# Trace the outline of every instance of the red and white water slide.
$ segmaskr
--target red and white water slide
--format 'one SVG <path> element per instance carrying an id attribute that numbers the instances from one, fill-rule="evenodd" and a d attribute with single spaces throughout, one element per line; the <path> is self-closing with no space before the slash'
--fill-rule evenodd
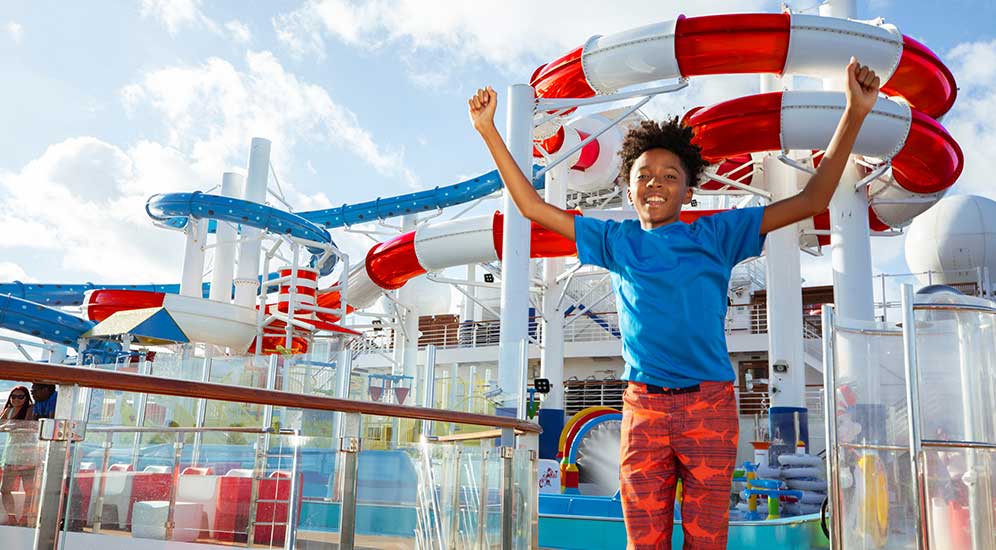
<path id="1" fill-rule="evenodd" d="M 957 93 L 951 71 L 927 48 L 888 25 L 814 16 L 783 13 L 721 15 L 679 19 L 589 39 L 584 45 L 535 70 L 530 82 L 540 99 L 584 98 L 650 82 L 706 75 L 760 73 L 838 78 L 852 55 L 876 71 L 884 83 L 881 91 L 891 99 L 880 99 L 862 127 L 853 153 L 891 163 L 891 176 L 868 185 L 870 196 L 889 199 L 923 197 L 936 199 L 959 177 L 964 160 L 959 146 L 935 119 L 950 110 Z M 719 166 L 720 174 L 757 152 L 823 149 L 829 141 L 846 103 L 842 92 L 799 92 L 758 94 L 691 111 L 684 116 L 706 158 Z M 427 225 L 374 246 L 349 277 L 347 299 L 350 308 L 368 308 L 384 290 L 398 289 L 414 276 L 455 266 L 499 260 L 502 247 L 501 213 Z M 566 162 L 575 174 L 605 177 L 619 142 L 606 134 L 591 142 Z M 583 119 L 564 127 L 566 113 L 537 129 L 536 143 L 551 155 L 591 134 Z M 903 226 L 931 203 L 878 206 L 872 201 L 871 229 L 878 230 Z M 576 254 L 575 244 L 533 224 L 530 257 L 537 258 Z M 318 294 L 317 305 L 324 308 L 340 308 L 339 292 L 334 288 Z M 684 211 L 681 218 L 688 223 L 713 211 Z M 816 217 L 816 228 L 828 228 L 828 217 Z M 335 316 L 320 314 L 322 320 L 335 321 Z"/>
<path id="2" fill-rule="evenodd" d="M 861 129 L 854 153 L 892 161 L 892 179 L 888 184 L 874 183 L 869 192 L 884 197 L 938 196 L 955 182 L 963 167 L 963 155 L 958 145 L 935 119 L 951 109 L 957 93 L 953 76 L 932 51 L 890 26 L 815 16 L 782 13 L 722 15 L 678 19 L 605 36 L 593 36 L 584 45 L 535 71 L 530 82 L 539 98 L 584 98 L 654 81 L 706 75 L 752 73 L 796 74 L 820 77 L 839 77 L 852 54 L 878 73 L 884 83 L 881 91 L 895 100 L 880 99 Z M 785 92 L 753 95 L 690 111 L 685 116 L 705 157 L 716 165 L 754 152 L 822 149 L 828 144 L 845 105 L 844 94 L 833 92 Z M 369 249 L 362 269 L 355 270 L 349 280 L 348 302 L 360 309 L 372 303 L 382 290 L 398 289 L 415 276 L 449 267 L 501 259 L 501 214 L 426 225 Z M 575 244 L 533 224 L 530 256 L 536 258 L 576 254 Z M 872 230 L 904 225 L 931 203 L 914 206 L 872 207 Z M 556 124 L 536 140 L 550 155 L 563 148 L 565 142 L 583 140 L 589 132 Z M 603 146 L 596 139 L 567 162 L 576 170 L 586 170 L 604 155 L 613 156 L 616 149 Z M 318 301 L 327 307 L 338 307 L 338 293 L 326 292 Z M 684 211 L 681 218 L 687 222 L 715 211 Z M 829 229 L 828 216 L 816 220 L 817 228 Z"/>

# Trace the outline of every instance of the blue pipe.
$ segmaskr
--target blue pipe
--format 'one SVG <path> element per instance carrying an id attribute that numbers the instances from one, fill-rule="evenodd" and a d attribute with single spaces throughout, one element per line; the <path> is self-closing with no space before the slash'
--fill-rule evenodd
<path id="1" fill-rule="evenodd" d="M 155 195 L 149 198 L 146 204 L 146 212 L 154 220 L 174 226 L 183 226 L 190 217 L 201 219 L 217 220 L 252 227 L 276 234 L 287 235 L 320 243 L 332 243 L 331 236 L 327 230 L 293 213 L 271 207 L 267 205 L 241 199 L 197 192 L 191 193 L 174 193 Z M 313 255 L 311 265 L 319 269 L 323 276 L 331 273 L 338 258 L 332 254 L 325 256 L 323 264 L 318 265 L 318 261 L 323 257 L 324 251 L 317 247 L 307 247 Z"/>
<path id="2" fill-rule="evenodd" d="M 467 203 L 489 195 L 501 189 L 503 184 L 496 169 L 480 176 L 451 185 L 387 198 L 379 198 L 371 201 L 322 210 L 318 210 L 299 213 L 301 217 L 323 226 L 328 229 L 386 219 L 407 214 L 429 211 Z M 540 178 L 533 182 L 535 189 L 543 189 L 545 185 L 545 178 Z M 533 166 L 534 173 L 539 170 L 541 166 Z"/>
<path id="3" fill-rule="evenodd" d="M 455 184 L 413 193 L 329 209 L 310 211 L 296 214 L 270 209 L 311 222 L 311 227 L 291 218 L 294 227 L 301 229 L 298 236 L 311 235 L 308 239 L 322 242 L 332 242 L 330 237 L 325 241 L 311 237 L 327 234 L 327 229 L 388 218 L 418 211 L 428 211 L 470 202 L 494 193 L 503 185 L 496 169 L 480 176 Z M 192 199 L 193 192 L 153 196 L 146 207 L 150 217 L 172 227 L 183 228 L 194 212 L 194 202 L 204 208 L 202 215 L 237 223 L 245 223 L 240 214 L 230 219 L 226 207 L 240 203 L 249 206 L 267 207 L 239 199 L 199 193 L 200 199 Z M 53 306 L 78 306 L 82 304 L 84 292 L 97 289 L 136 290 L 179 294 L 179 284 L 107 285 L 90 283 L 76 284 L 28 284 L 15 281 L 11 283 L 0 283 L 0 294 L 9 294 L 22 299 Z M 536 189 L 544 189 L 546 179 L 540 178 L 533 183 Z M 202 296 L 208 298 L 210 285 L 205 282 L 202 287 Z M 266 277 L 272 279 L 279 276 L 275 272 Z M 534 172 L 541 168 L 534 165 Z"/>
<path id="4" fill-rule="evenodd" d="M 60 310 L 9 295 L 0 295 L 0 327 L 77 349 L 79 338 L 97 324 L 66 313 Z M 114 343 L 106 342 L 92 342 L 86 351 L 92 354 L 113 354 L 121 348 Z"/>
<path id="5" fill-rule="evenodd" d="M 196 192 L 192 193 L 174 193 L 155 195 L 149 198 L 146 204 L 146 211 L 152 219 L 162 222 L 189 217 L 218 220 L 249 226 L 277 234 L 284 234 L 321 243 L 332 243 L 331 236 L 327 231 L 296 214 L 246 200 Z M 322 252 L 316 248 L 314 252 Z"/>

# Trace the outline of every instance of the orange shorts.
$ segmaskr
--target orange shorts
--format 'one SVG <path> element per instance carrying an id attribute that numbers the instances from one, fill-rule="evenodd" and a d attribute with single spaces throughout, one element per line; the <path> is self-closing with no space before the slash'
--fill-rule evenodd
<path id="1" fill-rule="evenodd" d="M 655 549 L 670 549 L 673 525 L 675 488 L 678 477 L 683 482 L 682 517 L 685 549 L 705 550 L 726 548 L 727 540 L 731 480 L 736 458 L 739 421 L 735 395 L 731 382 L 702 382 L 698 391 L 673 394 L 662 393 L 661 388 L 630 382 L 625 392 L 621 434 L 620 491 L 630 550 Z"/>

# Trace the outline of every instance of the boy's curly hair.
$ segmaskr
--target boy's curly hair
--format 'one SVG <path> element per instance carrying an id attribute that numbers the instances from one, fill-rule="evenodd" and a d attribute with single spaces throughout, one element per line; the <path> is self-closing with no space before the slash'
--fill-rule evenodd
<path id="1" fill-rule="evenodd" d="M 693 135 L 691 128 L 682 125 L 677 116 L 659 123 L 651 120 L 641 122 L 639 126 L 632 128 L 626 135 L 619 153 L 622 160 L 620 171 L 620 182 L 624 185 L 628 184 L 631 169 L 638 157 L 647 150 L 658 148 L 666 149 L 679 157 L 689 178 L 688 187 L 697 187 L 699 179 L 704 169 L 709 164 L 701 157 L 701 148 L 691 142 Z"/>

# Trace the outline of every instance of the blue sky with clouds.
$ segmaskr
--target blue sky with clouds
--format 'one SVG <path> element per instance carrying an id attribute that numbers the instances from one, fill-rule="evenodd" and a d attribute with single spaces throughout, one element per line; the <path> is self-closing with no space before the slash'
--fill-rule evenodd
<path id="1" fill-rule="evenodd" d="M 71 2 L 7 0 L 0 5 L 0 106 L 0 232 L 0 279 L 46 282 L 134 282 L 178 280 L 182 237 L 153 227 L 144 215 L 143 202 L 152 193 L 209 188 L 219 183 L 222 170 L 244 170 L 250 137 L 258 135 L 274 140 L 273 164 L 290 199 L 300 211 L 360 201 L 449 183 L 490 170 L 488 157 L 467 123 L 464 100 L 477 86 L 488 83 L 503 91 L 508 84 L 527 80 L 533 69 L 582 43 L 589 35 L 609 33 L 686 14 L 776 10 L 780 5 L 770 1 L 641 1 L 599 2 L 514 0 L 488 13 L 479 3 L 426 0 L 263 2 L 206 2 L 198 0 L 159 0 Z M 879 0 L 859 3 L 860 18 L 882 17 L 932 48 L 951 67 L 962 89 L 958 104 L 943 122 L 966 150 L 966 171 L 956 190 L 993 196 L 987 164 L 996 152 L 996 4 L 990 0 L 958 0 L 951 2 Z M 652 101 L 646 112 L 658 115 L 757 91 L 757 77 L 697 78 L 688 90 Z M 876 268 L 889 271 L 902 270 L 902 238 L 875 241 Z M 804 274 L 811 283 L 830 280 L 827 260 L 806 260 Z M 363 247 L 360 237 L 339 235 L 348 247 Z M 791 2 L 794 9 L 812 8 L 816 2 Z"/>

